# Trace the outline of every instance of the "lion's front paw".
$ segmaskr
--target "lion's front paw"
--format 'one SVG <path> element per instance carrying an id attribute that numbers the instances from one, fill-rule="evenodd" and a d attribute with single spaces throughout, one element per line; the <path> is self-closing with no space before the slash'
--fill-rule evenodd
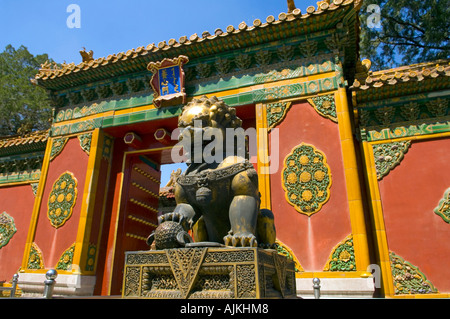
<path id="1" fill-rule="evenodd" d="M 224 238 L 224 242 L 226 246 L 241 247 L 257 247 L 257 242 L 256 238 L 253 234 L 249 233 L 239 234 L 234 234 L 230 231 Z"/>
<path id="2" fill-rule="evenodd" d="M 177 222 L 178 223 L 186 230 L 190 229 L 192 225 L 191 226 L 191 221 L 188 221 L 185 216 L 179 213 L 171 212 L 173 213 L 167 213 L 163 215 L 158 217 L 158 223 L 161 224 L 164 222 L 169 221 Z"/>

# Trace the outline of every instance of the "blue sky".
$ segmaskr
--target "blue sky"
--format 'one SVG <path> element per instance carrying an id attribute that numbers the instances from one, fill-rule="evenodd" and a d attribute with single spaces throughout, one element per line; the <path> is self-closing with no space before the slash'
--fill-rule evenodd
<path id="1" fill-rule="evenodd" d="M 287 0 L 235 0 L 217 1 L 197 0 L 193 1 L 173 0 L 156 1 L 152 0 L 27 0 L 0 0 L 0 51 L 4 49 L 6 45 L 11 44 L 16 48 L 24 44 L 33 55 L 46 53 L 57 62 L 78 63 L 82 61 L 79 52 L 83 47 L 94 52 L 94 58 L 103 57 L 153 43 L 173 38 L 177 40 L 182 36 L 189 36 L 195 33 L 199 35 L 204 31 L 214 32 L 216 28 L 226 29 L 228 25 L 238 26 L 242 20 L 251 25 L 256 18 L 264 21 L 269 14 L 277 17 L 279 13 L 287 11 Z M 67 8 L 71 3 L 80 7 L 81 28 L 69 28 L 65 22 L 73 12 L 67 12 Z M 313 0 L 295 0 L 296 6 L 305 12 L 307 7 L 317 3 Z"/>
<path id="2" fill-rule="evenodd" d="M 10 43 L 16 48 L 23 44 L 34 55 L 46 53 L 56 62 L 81 63 L 80 51 L 84 46 L 87 51 L 93 50 L 95 59 L 153 43 L 157 44 L 161 41 L 167 41 L 173 38 L 177 40 L 182 36 L 190 36 L 196 32 L 199 36 L 205 31 L 212 33 L 218 28 L 224 30 L 230 25 L 237 27 L 243 20 L 250 26 L 256 18 L 264 22 L 270 14 L 277 18 L 279 13 L 287 11 L 287 0 L 228 0 L 224 1 L 210 0 L 197 0 L 193 1 L 173 0 L 157 1 L 153 0 L 11 0 L 0 0 L 0 52 Z M 73 12 L 67 9 L 70 4 L 78 4 L 80 11 L 80 28 L 69 28 L 66 21 Z M 161 186 L 165 186 L 172 171 L 177 168 L 179 165 L 165 165 L 162 174 Z M 309 5 L 316 5 L 316 0 L 295 0 L 296 6 L 304 12 Z"/>

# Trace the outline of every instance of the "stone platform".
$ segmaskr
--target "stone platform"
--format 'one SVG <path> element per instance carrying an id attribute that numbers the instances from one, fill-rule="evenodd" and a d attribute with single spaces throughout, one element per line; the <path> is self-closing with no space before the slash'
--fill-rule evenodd
<path id="1" fill-rule="evenodd" d="M 126 252 L 122 298 L 182 299 L 191 298 L 231 298 L 236 299 L 243 298 L 248 299 L 271 298 L 296 298 L 296 287 L 294 262 L 279 254 L 274 250 L 255 248 L 201 247 L 160 250 Z"/>

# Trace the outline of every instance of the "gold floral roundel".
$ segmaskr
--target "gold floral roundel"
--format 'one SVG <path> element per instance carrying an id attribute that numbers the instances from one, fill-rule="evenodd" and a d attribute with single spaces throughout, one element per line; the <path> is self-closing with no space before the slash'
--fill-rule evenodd
<path id="1" fill-rule="evenodd" d="M 285 192 L 286 200 L 299 212 L 309 216 L 319 211 L 329 198 L 330 194 L 331 180 L 331 176 L 330 169 L 326 161 L 325 154 L 311 145 L 303 143 L 293 148 L 284 161 L 284 167 L 282 173 L 282 185 Z"/>
<path id="2" fill-rule="evenodd" d="M 67 171 L 60 175 L 59 177 L 54 183 L 48 199 L 48 210 L 47 214 L 52 226 L 56 228 L 63 226 L 66 221 L 71 217 L 73 208 L 74 207 L 77 195 L 77 180 L 73 174 L 73 173 Z"/>

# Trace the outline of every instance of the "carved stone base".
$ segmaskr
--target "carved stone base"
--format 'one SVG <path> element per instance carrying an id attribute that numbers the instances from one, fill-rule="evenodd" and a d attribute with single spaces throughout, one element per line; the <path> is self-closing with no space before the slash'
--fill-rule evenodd
<path id="1" fill-rule="evenodd" d="M 196 247 L 149 251 L 126 252 L 122 298 L 157 298 L 162 299 L 187 298 L 296 298 L 296 287 L 294 262 L 279 254 L 274 250 L 269 250 L 257 248 L 235 248 Z"/>
<path id="2" fill-rule="evenodd" d="M 56 282 L 53 291 L 53 296 L 57 297 L 92 296 L 93 294 L 96 281 L 96 277 L 94 276 L 75 274 L 58 274 L 55 280 Z M 46 279 L 45 273 L 19 273 L 19 286 L 23 292 L 22 296 L 27 298 L 32 297 L 43 297 L 44 287 L 45 287 L 44 283 Z"/>

